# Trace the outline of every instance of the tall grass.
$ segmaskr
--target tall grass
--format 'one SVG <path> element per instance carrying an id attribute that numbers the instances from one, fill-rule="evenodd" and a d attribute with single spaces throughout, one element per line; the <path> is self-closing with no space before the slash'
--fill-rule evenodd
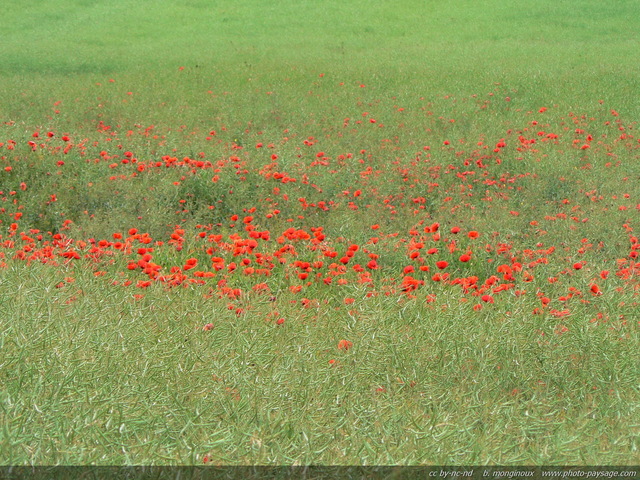
<path id="1" fill-rule="evenodd" d="M 0 242 L 0 463 L 4 465 L 73 464 L 381 464 L 618 465 L 638 463 L 639 358 L 637 237 L 638 179 L 638 66 L 633 55 L 640 29 L 635 2 L 522 2 L 517 9 L 502 2 L 209 2 L 91 2 L 68 1 L 16 7 L 3 13 L 0 74 Z M 256 231 L 271 233 L 252 250 L 234 251 L 235 241 L 250 236 L 242 218 L 252 215 Z M 345 252 L 351 244 L 359 245 L 343 274 L 322 251 Z M 310 233 L 323 228 L 324 239 L 284 238 L 288 228 Z M 302 280 L 297 262 L 325 262 Z M 271 264 L 268 276 L 243 270 L 243 258 L 253 267 Z M 450 278 L 435 278 L 437 260 L 449 262 Z M 145 253 L 162 268 L 160 277 L 146 271 Z M 417 241 L 426 243 L 417 260 L 408 256 Z M 212 256 L 224 258 L 224 269 L 213 271 Z M 297 181 L 284 184 L 273 172 L 285 173 Z M 438 222 L 442 239 L 424 228 Z M 475 277 L 481 290 L 460 286 Z M 380 268 L 365 268 L 376 254 Z M 424 282 L 411 290 L 406 277 Z M 363 280 L 353 263 L 371 275 Z M 471 260 L 458 260 L 469 249 Z"/>

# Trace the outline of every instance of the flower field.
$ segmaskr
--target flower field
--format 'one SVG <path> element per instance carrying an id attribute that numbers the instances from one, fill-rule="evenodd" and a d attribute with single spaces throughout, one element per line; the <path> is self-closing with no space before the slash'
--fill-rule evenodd
<path id="1" fill-rule="evenodd" d="M 3 77 L 0 132 L 0 401 L 0 462 L 5 465 L 54 464 L 360 464 L 637 465 L 640 403 L 640 143 L 637 101 L 598 82 L 594 90 L 566 87 L 557 94 L 541 94 L 517 73 L 454 84 L 455 70 L 433 88 L 408 73 L 396 80 L 366 71 L 364 62 L 350 69 L 319 62 L 322 68 L 279 66 L 237 75 L 185 62 L 135 72 Z"/>
<path id="2" fill-rule="evenodd" d="M 171 135 L 175 148 L 167 147 L 167 132 L 155 125 L 109 125 L 98 118 L 90 132 L 57 131 L 37 127 L 17 135 L 14 121 L 3 124 L 2 269 L 41 264 L 60 275 L 67 273 L 55 287 L 72 289 L 74 269 L 88 269 L 109 288 L 120 287 L 142 299 L 148 287 L 188 288 L 209 298 L 228 301 L 226 308 L 239 316 L 252 311 L 251 298 L 270 297 L 285 290 L 301 298 L 335 290 L 348 304 L 376 296 L 424 302 L 438 308 L 438 295 L 454 296 L 477 312 L 497 302 L 517 301 L 532 315 L 561 319 L 576 312 L 593 312 L 592 323 L 628 323 L 624 314 L 611 316 L 606 310 L 612 295 L 630 299 L 619 303 L 629 308 L 637 306 L 640 241 L 634 232 L 640 204 L 637 195 L 637 160 L 640 140 L 634 137 L 634 122 L 625 121 L 616 110 L 603 105 L 591 116 L 541 107 L 535 111 L 515 111 L 519 121 L 492 135 L 461 136 L 455 116 L 486 115 L 486 109 L 509 111 L 510 97 L 490 91 L 481 98 L 461 99 L 470 112 L 426 110 L 432 103 L 420 98 L 423 106 L 410 113 L 390 99 L 379 99 L 378 114 L 364 110 L 352 118 L 343 114 L 275 135 L 247 127 L 238 138 L 230 139 L 225 123 L 203 131 L 182 126 Z M 424 130 L 421 144 L 401 138 L 404 130 Z M 336 87 L 356 92 L 366 85 L 346 86 L 342 82 Z M 51 105 L 55 116 L 60 114 L 60 101 Z M 458 99 L 445 97 L 442 108 Z"/>

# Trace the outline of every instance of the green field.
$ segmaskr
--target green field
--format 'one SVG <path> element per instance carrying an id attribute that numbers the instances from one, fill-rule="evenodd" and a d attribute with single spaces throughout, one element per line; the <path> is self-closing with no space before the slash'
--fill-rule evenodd
<path id="1" fill-rule="evenodd" d="M 516 7 L 500 1 L 308 2 L 125 1 L 99 2 L 65 0 L 18 6 L 3 12 L 0 31 L 0 465 L 640 465 L 640 240 L 640 139 L 636 132 L 640 115 L 640 20 L 637 1 L 525 1 Z"/>

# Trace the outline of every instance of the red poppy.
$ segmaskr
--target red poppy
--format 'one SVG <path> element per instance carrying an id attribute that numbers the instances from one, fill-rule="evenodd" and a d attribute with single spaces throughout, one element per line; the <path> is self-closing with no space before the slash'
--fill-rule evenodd
<path id="1" fill-rule="evenodd" d="M 443 269 L 447 268 L 448 264 L 448 262 L 446 261 L 437 261 L 436 264 L 437 268 L 442 269 Z"/>

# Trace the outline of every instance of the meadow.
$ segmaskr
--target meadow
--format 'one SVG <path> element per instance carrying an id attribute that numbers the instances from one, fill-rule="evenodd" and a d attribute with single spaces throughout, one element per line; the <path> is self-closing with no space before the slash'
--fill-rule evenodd
<path id="1" fill-rule="evenodd" d="M 0 465 L 639 465 L 640 429 L 640 137 L 635 133 L 640 119 L 637 2 L 525 1 L 516 9 L 496 0 L 449 2 L 221 2 L 116 1 L 105 3 L 66 0 L 18 7 L 3 13 L 0 65 Z"/>

